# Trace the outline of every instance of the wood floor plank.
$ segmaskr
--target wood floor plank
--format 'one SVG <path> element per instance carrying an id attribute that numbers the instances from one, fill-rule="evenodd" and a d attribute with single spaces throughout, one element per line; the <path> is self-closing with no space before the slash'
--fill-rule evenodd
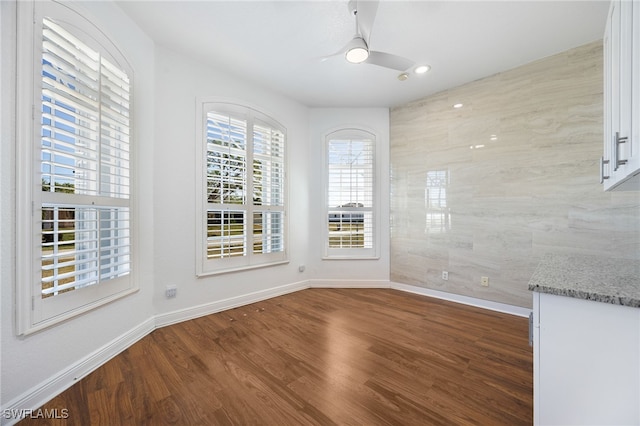
<path id="1" fill-rule="evenodd" d="M 46 409 L 68 409 L 69 419 L 44 422 L 40 419 L 24 419 L 20 425 L 43 424 L 86 425 L 90 424 L 157 425 L 460 425 L 526 425 L 532 423 L 532 351 L 528 344 L 527 319 L 389 289 L 308 289 L 155 330 L 42 407 Z"/>

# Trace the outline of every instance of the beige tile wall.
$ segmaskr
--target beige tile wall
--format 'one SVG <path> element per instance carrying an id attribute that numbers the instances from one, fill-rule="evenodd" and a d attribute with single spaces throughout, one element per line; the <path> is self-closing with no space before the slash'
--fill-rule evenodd
<path id="1" fill-rule="evenodd" d="M 602 52 L 601 41 L 590 44 L 504 72 L 392 109 L 391 114 L 391 281 L 530 308 L 533 300 L 526 286 L 540 257 L 547 252 L 588 254 L 640 260 L 640 192 L 605 193 L 599 183 L 599 159 L 602 153 L 603 109 Z M 480 286 L 481 276 L 489 276 L 489 287 Z M 442 270 L 449 271 L 449 281 L 441 280 Z M 451 107 L 457 102 L 465 104 L 460 110 Z"/>

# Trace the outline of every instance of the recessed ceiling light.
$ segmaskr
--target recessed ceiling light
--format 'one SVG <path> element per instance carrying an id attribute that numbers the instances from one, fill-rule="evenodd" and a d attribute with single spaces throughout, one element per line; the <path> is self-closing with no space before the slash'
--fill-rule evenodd
<path id="1" fill-rule="evenodd" d="M 423 74 L 429 71 L 432 68 L 428 65 L 420 65 L 415 68 L 414 71 L 417 74 Z"/>
<path id="2" fill-rule="evenodd" d="M 398 80 L 402 81 L 406 81 L 409 77 L 410 76 L 406 73 L 402 73 L 397 76 Z"/>
<path id="3" fill-rule="evenodd" d="M 496 141 L 498 139 L 497 135 L 491 135 L 490 138 L 491 141 Z"/>
<path id="4" fill-rule="evenodd" d="M 463 104 L 461 103 L 457 103 L 453 105 L 453 109 L 454 108 L 458 109 L 463 107 Z"/>

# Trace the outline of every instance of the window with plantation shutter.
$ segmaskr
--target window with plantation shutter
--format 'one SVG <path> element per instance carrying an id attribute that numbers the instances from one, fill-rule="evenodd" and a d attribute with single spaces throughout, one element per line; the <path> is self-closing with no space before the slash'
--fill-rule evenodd
<path id="1" fill-rule="evenodd" d="M 34 39 L 41 47 L 34 52 L 34 64 L 38 68 L 34 94 L 32 144 L 34 158 L 32 194 L 33 230 L 38 245 L 30 250 L 38 260 L 38 274 L 33 279 L 30 320 L 20 328 L 26 331 L 48 325 L 129 293 L 134 289 L 131 278 L 131 166 L 130 150 L 131 136 L 131 73 L 125 59 L 105 35 L 80 15 L 67 7 L 53 2 L 36 3 Z"/>
<path id="2" fill-rule="evenodd" d="M 203 168 L 203 226 L 198 228 L 199 238 L 198 252 L 201 257 L 198 268 L 199 275 L 267 265 L 286 261 L 285 238 L 285 132 L 283 127 L 265 115 L 247 107 L 220 103 L 202 103 L 203 126 L 201 130 L 203 148 L 201 152 L 203 160 L 197 159 Z"/>
<path id="3" fill-rule="evenodd" d="M 326 257 L 342 257 L 352 258 L 376 256 L 374 240 L 375 223 L 374 219 L 375 135 L 364 130 L 352 129 L 346 129 L 330 133 L 326 138 L 326 199 L 327 213 L 325 251 Z"/>

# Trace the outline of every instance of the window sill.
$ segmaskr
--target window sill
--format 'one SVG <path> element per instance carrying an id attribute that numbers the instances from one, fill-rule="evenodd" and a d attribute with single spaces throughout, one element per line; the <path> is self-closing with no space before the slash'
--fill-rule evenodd
<path id="1" fill-rule="evenodd" d="M 243 266 L 217 270 L 213 271 L 200 272 L 196 274 L 196 278 L 203 278 L 211 276 L 219 275 L 238 272 L 246 271 L 263 268 L 274 266 L 282 265 L 290 263 L 289 260 L 280 261 L 274 262 L 255 265 Z"/>
<path id="2" fill-rule="evenodd" d="M 323 255 L 322 260 L 379 260 L 381 256 L 324 256 Z"/>

